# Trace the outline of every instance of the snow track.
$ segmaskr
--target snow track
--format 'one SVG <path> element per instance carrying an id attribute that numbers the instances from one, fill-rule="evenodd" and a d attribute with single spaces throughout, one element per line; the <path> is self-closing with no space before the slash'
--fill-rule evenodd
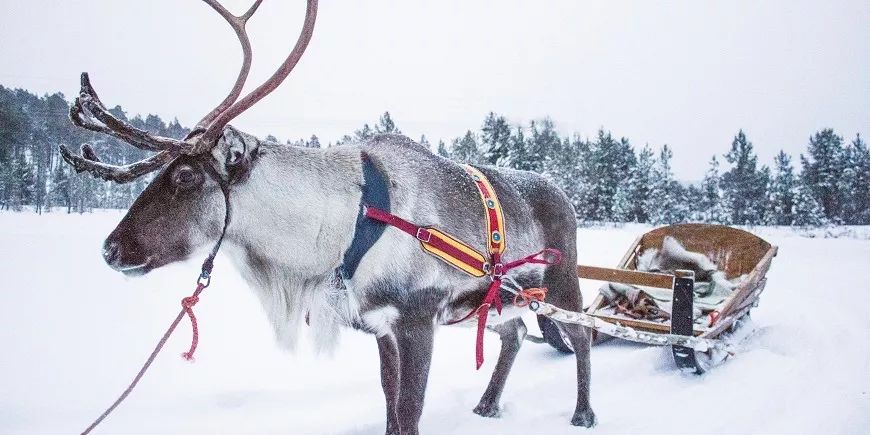
<path id="1" fill-rule="evenodd" d="M 781 248 L 768 274 L 768 285 L 752 317 L 757 330 L 742 344 L 743 352 L 701 378 L 676 371 L 668 350 L 612 341 L 592 349 L 592 404 L 600 420 L 595 435 L 632 433 L 863 434 L 870 428 L 870 255 L 870 241 L 853 238 L 815 239 L 800 237 L 788 230 L 762 229 L 760 235 Z M 198 261 L 167 267 L 140 279 L 127 279 L 102 264 L 99 245 L 121 216 L 121 212 L 101 212 L 89 215 L 0 213 L 0 434 L 52 434 L 80 432 L 123 390 L 179 308 L 179 300 L 193 289 Z M 370 336 L 346 330 L 339 350 L 332 356 L 315 356 L 304 342 L 295 355 L 278 350 L 258 301 L 225 259 L 218 257 L 213 282 L 196 307 L 201 332 L 196 364 L 180 359 L 191 334 L 184 323 L 131 397 L 95 432 L 110 434 L 383 434 L 384 413 L 375 340 Z M 545 345 L 525 343 L 504 392 L 502 419 L 484 419 L 470 412 L 486 387 L 499 348 L 497 335 L 487 334 L 486 363 L 479 373 L 474 370 L 474 331 L 456 327 L 439 329 L 421 428 L 427 434 L 517 433 L 578 434 L 587 431 L 569 426 L 575 395 L 575 361 Z M 612 267 L 637 235 L 649 229 L 640 225 L 621 228 L 579 229 L 580 262 Z M 598 283 L 583 281 L 581 287 L 590 302 Z M 534 318 L 526 322 L 536 334 Z"/>

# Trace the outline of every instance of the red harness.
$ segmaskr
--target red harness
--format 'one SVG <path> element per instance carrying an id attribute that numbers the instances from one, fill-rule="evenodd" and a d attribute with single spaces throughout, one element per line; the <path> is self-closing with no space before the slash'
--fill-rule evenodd
<path id="1" fill-rule="evenodd" d="M 476 364 L 479 370 L 483 362 L 483 336 L 490 308 L 494 306 L 500 316 L 502 309 L 502 302 L 500 292 L 504 275 L 512 269 L 527 264 L 540 264 L 549 265 L 558 264 L 561 260 L 561 252 L 555 249 L 544 249 L 532 255 L 507 263 L 502 263 L 502 255 L 506 245 L 503 213 L 494 189 L 485 176 L 475 168 L 465 165 L 465 170 L 472 178 L 480 193 L 486 214 L 488 262 L 483 256 L 468 245 L 432 227 L 419 226 L 388 212 L 369 206 L 365 206 L 365 216 L 396 228 L 414 237 L 420 242 L 423 249 L 451 265 L 475 277 L 489 276 L 491 282 L 480 306 L 461 319 L 447 323 L 454 324 L 462 322 L 477 314 Z"/>

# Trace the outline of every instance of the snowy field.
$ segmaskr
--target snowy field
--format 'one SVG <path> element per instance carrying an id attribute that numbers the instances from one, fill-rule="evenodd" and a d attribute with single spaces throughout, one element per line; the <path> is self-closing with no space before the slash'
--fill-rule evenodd
<path id="1" fill-rule="evenodd" d="M 768 286 L 753 316 L 757 332 L 739 355 L 702 377 L 677 372 L 667 350 L 613 342 L 592 348 L 592 403 L 600 422 L 593 434 L 865 434 L 870 433 L 870 242 L 863 231 L 834 231 L 842 238 L 803 237 L 789 230 L 759 229 L 763 237 L 781 248 L 768 275 Z M 179 309 L 179 300 L 192 290 L 199 260 L 158 270 L 143 278 L 129 280 L 105 266 L 98 252 L 102 241 L 122 215 L 119 211 L 84 215 L 0 213 L 0 415 L 0 434 L 68 434 L 81 432 L 123 390 Z M 337 354 L 317 357 L 304 344 L 295 355 L 277 349 L 258 301 L 225 259 L 218 257 L 213 282 L 196 308 L 202 330 L 195 364 L 178 357 L 189 345 L 190 329 L 185 320 L 135 392 L 96 432 L 111 434 L 382 434 L 385 413 L 374 338 L 348 329 Z M 427 434 L 579 434 L 587 431 L 568 425 L 575 401 L 575 369 L 573 356 L 561 355 L 547 345 L 525 343 L 503 394 L 504 417 L 486 420 L 470 412 L 484 390 L 499 348 L 496 335 L 487 336 L 487 360 L 481 372 L 474 371 L 474 331 L 464 328 L 440 328 L 420 430 Z M 587 264 L 613 266 L 645 226 L 579 229 L 580 261 Z M 587 304 L 595 293 L 596 283 L 582 282 Z M 530 315 L 530 332 L 538 332 Z"/>

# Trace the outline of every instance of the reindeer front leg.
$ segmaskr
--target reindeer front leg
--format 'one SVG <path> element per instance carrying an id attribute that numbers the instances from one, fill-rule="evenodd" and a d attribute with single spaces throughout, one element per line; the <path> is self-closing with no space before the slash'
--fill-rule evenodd
<path id="1" fill-rule="evenodd" d="M 418 435 L 418 425 L 422 412 L 432 353 L 434 337 L 434 319 L 428 315 L 423 317 L 400 318 L 393 327 L 394 333 L 398 347 L 400 383 L 398 404 L 396 408 L 401 435 Z"/>
<path id="2" fill-rule="evenodd" d="M 381 377 L 382 385 L 386 401 L 386 435 L 400 435 L 398 418 L 397 417 L 397 404 L 399 392 L 399 382 L 400 378 L 399 365 L 399 356 L 396 341 L 392 336 L 388 334 L 377 338 L 380 357 L 381 369 Z"/>

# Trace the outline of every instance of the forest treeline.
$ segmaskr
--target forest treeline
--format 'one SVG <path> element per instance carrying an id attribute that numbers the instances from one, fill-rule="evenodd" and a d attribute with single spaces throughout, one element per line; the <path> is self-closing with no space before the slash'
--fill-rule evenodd
<path id="1" fill-rule="evenodd" d="M 574 205 L 580 222 L 633 222 L 663 224 L 687 221 L 747 225 L 781 225 L 870 224 L 870 152 L 859 133 L 847 140 L 829 128 L 811 133 L 806 150 L 796 159 L 781 150 L 769 165 L 760 162 L 746 133 L 738 130 L 728 146 L 725 137 L 722 153 L 711 156 L 704 180 L 696 184 L 680 183 L 670 164 L 674 153 L 667 145 L 655 149 L 647 145 L 638 146 L 601 128 L 593 138 L 561 135 L 548 117 L 522 126 L 509 123 L 505 117 L 490 112 L 479 129 L 470 130 L 452 140 L 431 145 L 424 135 L 419 141 L 440 155 L 460 162 L 494 165 L 542 173 L 564 190 Z M 110 137 L 74 127 L 68 119 L 69 102 L 59 93 L 40 97 L 22 89 L 0 88 L 0 209 L 20 210 L 28 206 L 40 213 L 58 209 L 68 212 L 83 212 L 98 208 L 127 208 L 150 180 L 146 177 L 127 184 L 108 183 L 74 171 L 64 163 L 56 149 L 60 143 L 74 149 L 88 142 L 106 163 L 125 164 L 144 158 L 146 153 Z M 140 129 L 163 136 L 181 138 L 190 131 L 175 119 L 167 123 L 156 115 L 129 117 L 119 105 L 110 111 Z M 372 127 L 368 124 L 326 147 L 359 141 L 380 133 L 401 133 L 387 111 Z M 286 142 L 294 146 L 321 147 L 318 136 Z"/>

